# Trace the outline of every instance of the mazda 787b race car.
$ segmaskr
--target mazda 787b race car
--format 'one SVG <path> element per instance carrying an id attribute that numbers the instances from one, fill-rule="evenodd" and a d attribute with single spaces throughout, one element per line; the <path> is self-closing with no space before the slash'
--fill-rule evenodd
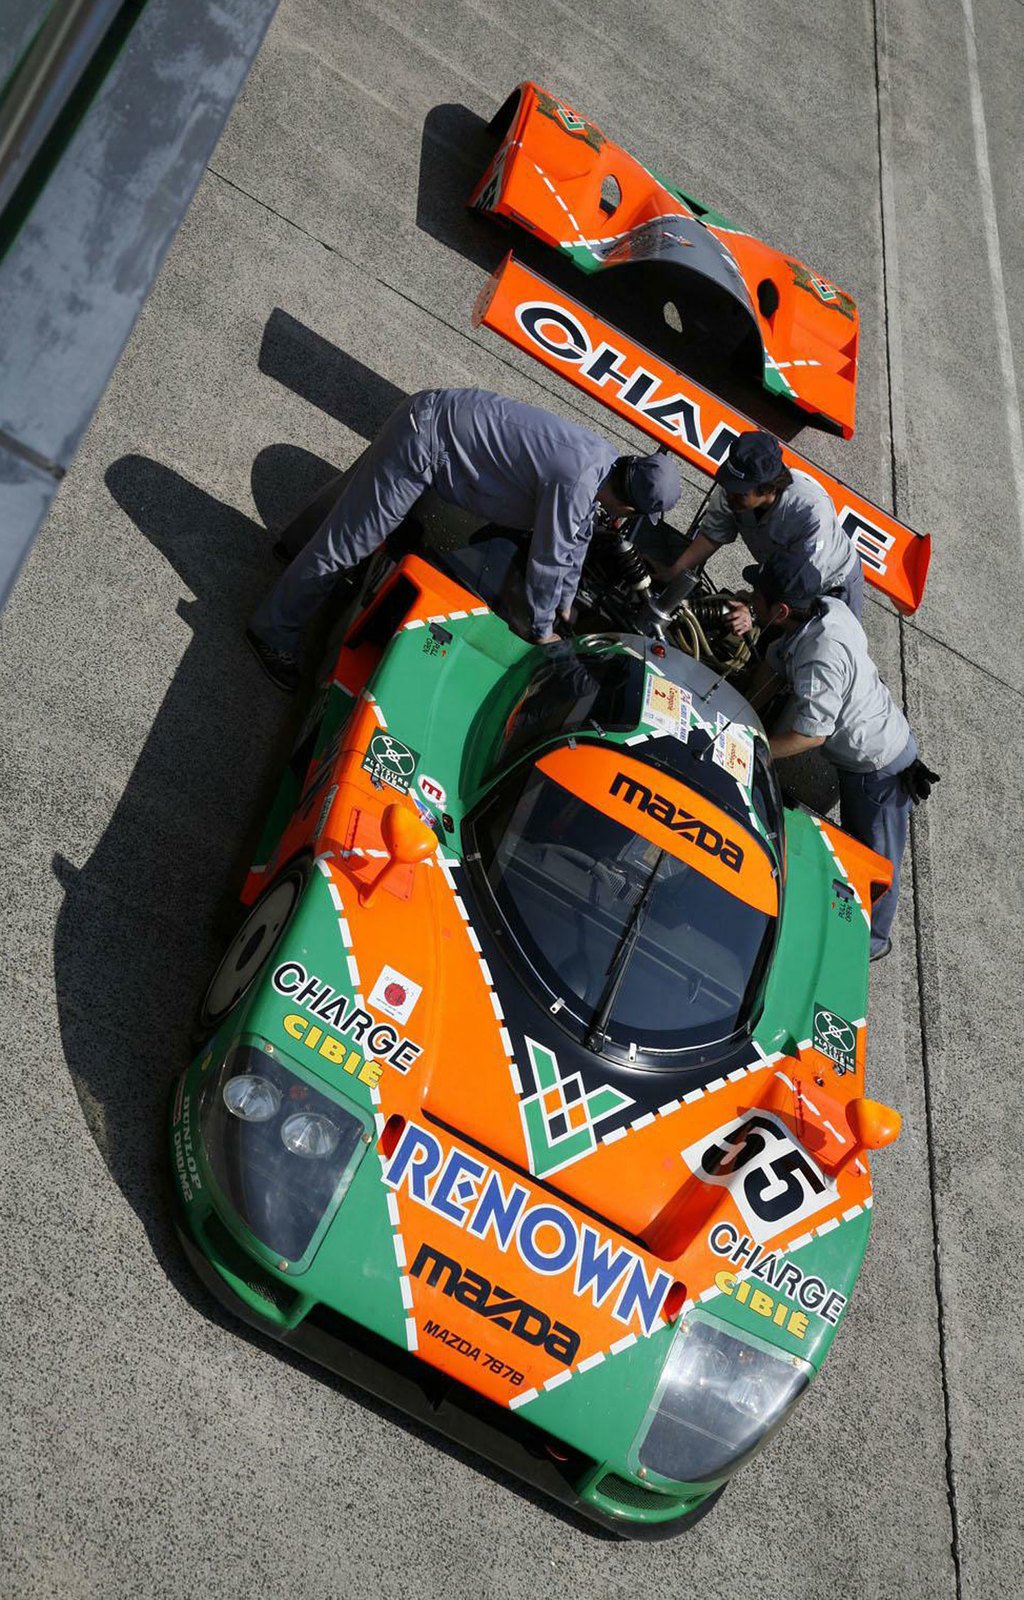
<path id="1" fill-rule="evenodd" d="M 527 645 L 474 593 L 418 554 L 405 555 L 351 620 L 283 778 L 243 897 L 252 908 L 215 973 L 201 1007 L 202 1046 L 174 1089 L 170 1135 L 179 1231 L 194 1268 L 222 1302 L 258 1328 L 406 1409 L 619 1535 L 658 1537 L 688 1527 L 788 1415 L 821 1365 L 844 1315 L 868 1240 L 872 1189 L 867 1151 L 895 1138 L 900 1118 L 864 1095 L 868 906 L 890 867 L 816 815 L 783 807 L 761 725 L 741 694 L 695 659 L 644 635 L 595 632 L 558 646 Z"/>

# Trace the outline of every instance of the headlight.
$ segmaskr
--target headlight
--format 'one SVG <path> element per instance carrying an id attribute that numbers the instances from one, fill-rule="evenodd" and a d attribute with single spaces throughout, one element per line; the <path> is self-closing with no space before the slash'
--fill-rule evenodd
<path id="1" fill-rule="evenodd" d="M 280 1091 L 270 1080 L 255 1074 L 236 1074 L 227 1080 L 222 1091 L 224 1102 L 230 1112 L 241 1120 L 249 1122 L 265 1122 L 276 1116 L 281 1100 Z"/>
<path id="2" fill-rule="evenodd" d="M 731 1474 L 766 1441 L 787 1415 L 809 1382 L 813 1368 L 800 1358 L 787 1355 L 751 1333 L 735 1327 L 727 1328 L 700 1311 L 692 1311 L 679 1327 L 664 1368 L 660 1385 L 634 1446 L 636 1459 L 647 1471 L 677 1482 L 698 1483 Z"/>
<path id="3" fill-rule="evenodd" d="M 368 1146 L 364 1139 L 371 1124 L 351 1107 L 329 1098 L 287 1066 L 281 1054 L 262 1039 L 236 1044 L 204 1087 L 200 1102 L 200 1125 L 206 1155 L 215 1184 L 245 1226 L 278 1258 L 297 1264 L 310 1250 L 321 1224 L 336 1211 Z"/>
<path id="4" fill-rule="evenodd" d="M 324 1115 L 306 1112 L 300 1112 L 287 1118 L 281 1126 L 281 1140 L 291 1153 L 311 1159 L 321 1159 L 333 1153 L 340 1139 L 340 1130 L 336 1123 Z"/>

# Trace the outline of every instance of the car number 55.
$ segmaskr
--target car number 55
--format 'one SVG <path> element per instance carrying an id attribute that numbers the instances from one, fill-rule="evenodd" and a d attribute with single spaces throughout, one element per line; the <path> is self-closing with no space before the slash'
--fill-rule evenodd
<path id="1" fill-rule="evenodd" d="M 727 1188 L 751 1236 L 762 1244 L 781 1232 L 835 1203 L 835 1192 L 806 1152 L 795 1143 L 784 1124 L 775 1118 L 756 1111 L 724 1125 L 681 1152 L 684 1160 L 696 1178 L 703 1182 Z"/>

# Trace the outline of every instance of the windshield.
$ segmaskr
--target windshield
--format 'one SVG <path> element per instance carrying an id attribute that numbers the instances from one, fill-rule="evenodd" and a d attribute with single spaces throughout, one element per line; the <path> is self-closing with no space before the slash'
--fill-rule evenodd
<path id="1" fill-rule="evenodd" d="M 655 838 L 645 818 L 638 819 L 648 836 L 609 816 L 536 767 L 504 784 L 477 818 L 474 830 L 486 881 L 526 963 L 560 1007 L 560 1018 L 598 1051 L 605 1040 L 638 1052 L 674 1052 L 724 1039 L 746 1025 L 774 933 L 775 918 L 769 909 L 748 904 L 694 861 L 680 857 L 675 840 Z M 613 751 L 579 749 L 577 756 L 621 763 Z M 746 851 L 765 853 L 748 834 L 742 835 Z"/>

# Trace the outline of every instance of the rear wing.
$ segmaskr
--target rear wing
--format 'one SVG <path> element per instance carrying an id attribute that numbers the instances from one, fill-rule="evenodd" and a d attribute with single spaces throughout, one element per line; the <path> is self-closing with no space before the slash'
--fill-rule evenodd
<path id="1" fill-rule="evenodd" d="M 510 253 L 482 291 L 473 312 L 473 325 L 491 328 L 704 472 L 713 477 L 735 438 L 757 424 L 583 307 L 577 301 L 519 263 Z M 900 613 L 913 614 L 922 600 L 931 553 L 931 536 L 919 534 L 783 443 L 784 464 L 813 476 L 831 497 L 841 527 L 855 541 L 868 581 L 888 595 Z"/>

